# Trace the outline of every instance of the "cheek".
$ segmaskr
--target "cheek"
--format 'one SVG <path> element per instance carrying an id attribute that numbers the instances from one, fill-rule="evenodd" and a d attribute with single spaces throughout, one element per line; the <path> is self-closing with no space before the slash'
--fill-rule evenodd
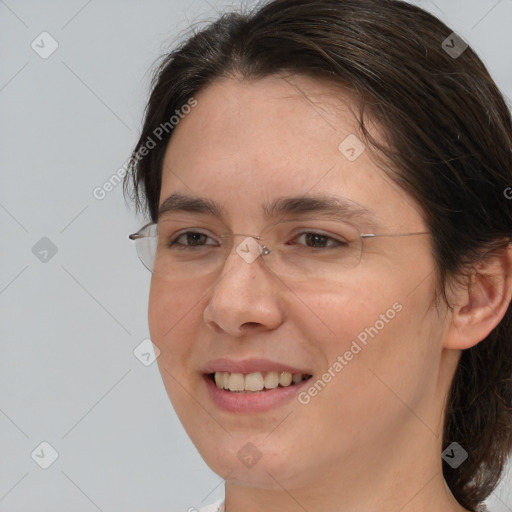
<path id="1" fill-rule="evenodd" d="M 376 377 L 380 375 L 395 389 L 407 396 L 422 381 L 428 380 L 434 366 L 439 363 L 441 332 L 433 310 L 429 310 L 430 297 L 433 292 L 430 280 L 426 280 L 412 293 L 406 279 L 382 279 L 382 273 L 374 279 L 368 273 L 366 280 L 356 276 L 346 280 L 343 288 L 336 294 L 316 294 L 310 303 L 316 315 L 299 315 L 295 316 L 312 352 L 312 360 L 317 360 L 320 354 L 323 367 L 318 370 L 329 379 L 325 372 L 336 375 L 330 380 L 338 383 L 328 387 L 343 394 L 346 401 L 349 396 L 367 396 L 373 401 L 370 395 L 391 393 Z"/>
<path id="2" fill-rule="evenodd" d="M 313 334 L 313 338 L 306 337 L 311 342 L 338 352 L 348 350 L 352 341 L 358 339 L 363 344 L 368 339 L 387 330 L 389 326 L 401 315 L 402 305 L 397 299 L 399 294 L 395 293 L 392 283 L 384 283 L 381 278 L 377 286 L 369 279 L 365 279 L 360 276 L 348 278 L 336 289 L 325 292 L 311 293 L 300 296 L 301 301 L 296 301 L 296 305 L 290 305 L 295 312 L 293 316 L 303 331 Z"/>
<path id="3" fill-rule="evenodd" d="M 199 311 L 198 299 L 202 296 L 186 291 L 190 284 L 184 283 L 169 283 L 162 279 L 153 277 L 149 295 L 148 318 L 151 339 L 161 351 L 159 362 L 174 372 L 181 372 L 179 367 L 186 361 L 186 357 L 191 348 L 189 342 L 194 336 L 193 332 L 197 323 Z"/>
<path id="4" fill-rule="evenodd" d="M 153 342 L 159 345 L 158 341 L 161 341 L 170 326 L 170 315 L 164 313 L 167 311 L 172 311 L 176 305 L 174 300 L 175 294 L 170 294 L 163 283 L 159 280 L 153 277 L 151 283 L 148 308 L 148 319 L 151 336 Z"/>
<path id="5" fill-rule="evenodd" d="M 194 388 L 197 384 L 193 379 L 189 366 L 192 359 L 192 345 L 191 340 L 195 339 L 199 309 L 194 307 L 194 299 L 196 304 L 201 294 L 197 294 L 187 293 L 187 285 L 183 283 L 179 284 L 170 284 L 164 280 L 153 277 L 150 288 L 148 314 L 149 328 L 152 341 L 160 349 L 160 354 L 157 360 L 163 383 L 175 411 L 184 425 L 193 424 L 193 420 L 189 415 L 198 414 L 195 403 L 190 397 L 190 393 L 195 394 Z"/>

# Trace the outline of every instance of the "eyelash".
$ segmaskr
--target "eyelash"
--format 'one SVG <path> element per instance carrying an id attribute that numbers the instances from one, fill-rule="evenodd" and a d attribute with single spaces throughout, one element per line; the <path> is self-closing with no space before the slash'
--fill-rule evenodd
<path id="1" fill-rule="evenodd" d="M 182 250 L 193 250 L 198 247 L 215 246 L 211 244 L 198 245 L 193 246 L 180 243 L 178 240 L 184 236 L 191 234 L 203 235 L 211 239 L 207 234 L 197 231 L 186 231 L 179 234 L 168 242 L 167 247 L 171 248 L 174 246 L 178 247 Z M 338 240 L 328 235 L 321 233 L 313 231 L 302 231 L 293 238 L 294 241 L 299 237 L 306 235 L 312 235 L 322 237 L 328 241 L 327 243 L 334 242 L 338 245 L 335 246 L 344 246 L 348 244 L 348 242 L 342 240 Z M 302 244 L 298 244 L 305 248 L 312 249 L 331 249 L 334 247 L 323 247 L 319 248 L 311 247 Z"/>

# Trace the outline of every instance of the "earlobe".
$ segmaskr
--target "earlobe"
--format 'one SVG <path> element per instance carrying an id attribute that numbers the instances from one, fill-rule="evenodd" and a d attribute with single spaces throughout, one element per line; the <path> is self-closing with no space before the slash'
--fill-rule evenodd
<path id="1" fill-rule="evenodd" d="M 505 248 L 496 250 L 476 265 L 474 271 L 465 286 L 459 288 L 449 327 L 445 338 L 444 347 L 448 349 L 458 349 L 463 350 L 474 346 L 487 337 L 490 332 L 498 325 L 507 312 L 512 296 L 512 245 L 510 244 Z"/>

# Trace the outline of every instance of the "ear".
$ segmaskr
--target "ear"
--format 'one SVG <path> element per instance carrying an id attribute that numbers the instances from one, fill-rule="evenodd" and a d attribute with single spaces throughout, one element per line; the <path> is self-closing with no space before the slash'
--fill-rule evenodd
<path id="1" fill-rule="evenodd" d="M 487 337 L 490 332 L 497 326 L 507 312 L 512 296 L 512 246 L 510 243 L 507 247 L 498 249 L 489 254 L 474 267 L 474 271 L 465 285 L 461 285 L 455 293 L 452 304 L 455 303 L 450 323 L 445 338 L 444 347 L 448 349 L 466 349 L 474 346 Z"/>

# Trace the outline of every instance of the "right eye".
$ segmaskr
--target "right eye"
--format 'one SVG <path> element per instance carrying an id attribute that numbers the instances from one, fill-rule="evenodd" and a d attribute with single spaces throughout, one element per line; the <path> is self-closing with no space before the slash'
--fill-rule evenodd
<path id="1" fill-rule="evenodd" d="M 207 239 L 213 240 L 204 233 L 200 232 L 190 231 L 186 231 L 188 232 L 183 232 L 169 241 L 167 245 L 170 248 L 174 246 L 181 248 L 201 247 L 207 245 L 217 245 L 216 243 L 212 244 L 207 244 L 205 243 Z"/>

